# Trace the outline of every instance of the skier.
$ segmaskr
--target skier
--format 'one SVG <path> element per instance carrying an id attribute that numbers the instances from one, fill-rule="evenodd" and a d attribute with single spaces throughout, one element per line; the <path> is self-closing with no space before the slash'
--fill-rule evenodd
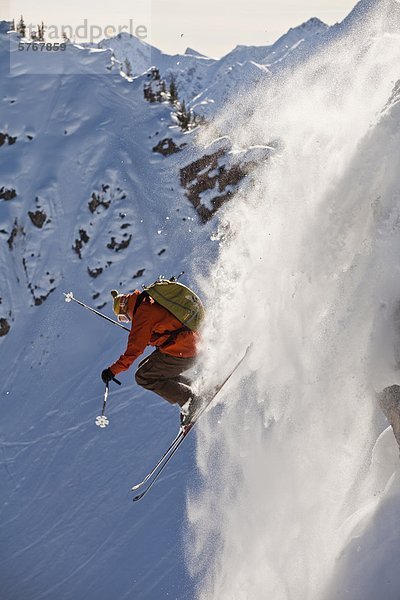
<path id="1" fill-rule="evenodd" d="M 117 361 L 102 371 L 101 378 L 106 384 L 121 372 L 130 368 L 133 363 L 144 351 L 148 345 L 155 347 L 155 351 L 141 361 L 135 374 L 135 379 L 138 385 L 157 394 L 172 404 L 178 404 L 181 410 L 181 425 L 186 425 L 190 422 L 198 406 L 200 401 L 191 388 L 191 381 L 184 373 L 193 366 L 196 355 L 196 344 L 198 340 L 198 334 L 182 324 L 172 313 L 157 302 L 149 295 L 136 289 L 132 294 L 120 294 L 114 290 L 110 293 L 113 297 L 113 310 L 119 322 L 126 323 L 132 322 L 126 350 Z"/>

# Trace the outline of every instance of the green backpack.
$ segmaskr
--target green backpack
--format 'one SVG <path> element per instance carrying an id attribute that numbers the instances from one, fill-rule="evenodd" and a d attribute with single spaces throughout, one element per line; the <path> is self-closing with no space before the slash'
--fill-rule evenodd
<path id="1" fill-rule="evenodd" d="M 165 279 L 161 279 L 148 286 L 143 287 L 144 293 L 148 295 L 174 315 L 185 327 L 193 331 L 197 331 L 199 329 L 205 314 L 204 308 L 198 296 L 188 287 L 178 282 Z"/>

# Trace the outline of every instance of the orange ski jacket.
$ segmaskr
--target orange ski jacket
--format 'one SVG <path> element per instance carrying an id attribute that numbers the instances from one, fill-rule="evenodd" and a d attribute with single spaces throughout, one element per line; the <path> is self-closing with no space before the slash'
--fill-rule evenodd
<path id="1" fill-rule="evenodd" d="M 160 347 L 168 340 L 170 334 L 160 335 L 167 331 L 170 332 L 182 328 L 182 323 L 166 309 L 154 301 L 151 297 L 147 296 L 142 302 L 138 308 L 133 318 L 127 344 L 127 348 L 117 361 L 109 367 L 112 373 L 115 375 L 130 368 L 133 363 L 144 351 L 148 345 L 158 347 L 161 352 L 172 356 L 189 358 L 196 356 L 196 343 L 198 340 L 198 334 L 191 331 L 184 331 L 178 334 L 174 341 L 169 344 L 164 348 Z M 135 295 L 137 300 L 138 291 Z"/>

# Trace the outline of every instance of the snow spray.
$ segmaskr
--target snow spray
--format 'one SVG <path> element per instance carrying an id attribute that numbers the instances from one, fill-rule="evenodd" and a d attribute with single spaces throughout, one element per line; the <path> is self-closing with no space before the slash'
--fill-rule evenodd
<path id="1" fill-rule="evenodd" d="M 239 348 L 253 340 L 254 348 L 246 376 L 230 384 L 222 396 L 224 407 L 221 423 L 217 421 L 218 406 L 199 426 L 197 457 L 201 478 L 187 499 L 190 534 L 187 541 L 188 563 L 192 575 L 198 578 L 198 600 L 323 600 L 345 542 L 341 527 L 364 500 L 363 484 L 377 432 L 376 390 L 393 382 L 394 364 L 389 318 L 400 295 L 399 240 L 391 231 L 400 217 L 393 173 L 399 173 L 399 128 L 393 132 L 387 103 L 399 74 L 400 42 L 391 25 L 396 16 L 384 1 L 378 14 L 373 11 L 349 21 L 348 27 L 334 28 L 329 42 L 289 73 L 274 74 L 269 83 L 221 114 L 214 131 L 228 132 L 238 149 L 280 139 L 280 149 L 258 172 L 246 194 L 233 200 L 221 218 L 220 255 L 202 286 L 210 308 L 202 346 L 203 377 L 212 382 Z"/>

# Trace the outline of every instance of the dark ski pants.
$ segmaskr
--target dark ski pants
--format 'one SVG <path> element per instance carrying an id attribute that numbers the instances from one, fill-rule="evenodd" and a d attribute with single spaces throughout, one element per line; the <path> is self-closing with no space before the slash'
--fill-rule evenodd
<path id="1" fill-rule="evenodd" d="M 193 366 L 195 359 L 171 356 L 162 352 L 157 349 L 151 354 L 141 361 L 135 374 L 135 379 L 138 385 L 159 395 L 172 404 L 176 403 L 181 407 L 191 398 L 193 394 L 190 386 L 191 380 L 181 374 Z"/>

